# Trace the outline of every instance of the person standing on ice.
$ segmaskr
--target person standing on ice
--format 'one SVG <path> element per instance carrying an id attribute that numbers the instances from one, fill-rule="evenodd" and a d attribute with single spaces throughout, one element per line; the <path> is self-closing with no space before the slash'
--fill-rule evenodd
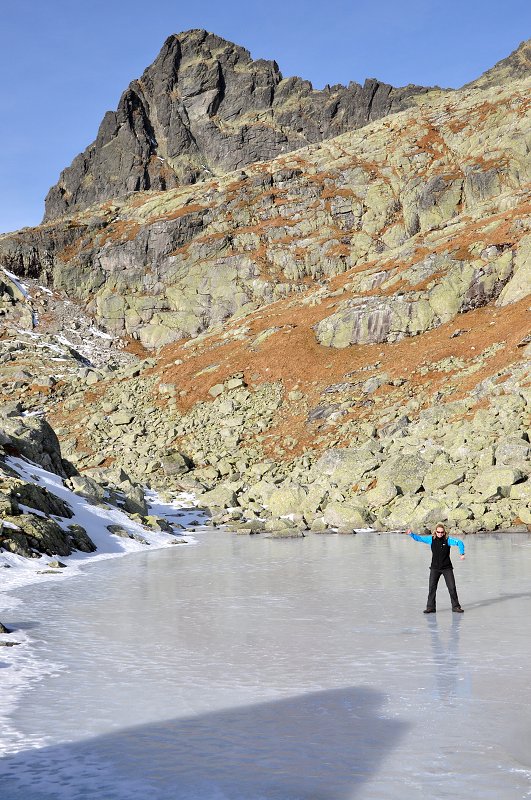
<path id="1" fill-rule="evenodd" d="M 461 561 L 465 559 L 465 548 L 462 540 L 455 538 L 449 537 L 443 525 L 439 523 L 431 535 L 424 535 L 415 534 L 409 529 L 404 532 L 416 541 L 422 542 L 431 545 L 432 559 L 430 568 L 429 589 L 426 609 L 423 612 L 427 614 L 436 612 L 436 593 L 439 580 L 443 574 L 449 592 L 452 606 L 452 612 L 463 613 L 457 593 L 452 563 L 450 557 L 450 546 L 458 546 Z"/>

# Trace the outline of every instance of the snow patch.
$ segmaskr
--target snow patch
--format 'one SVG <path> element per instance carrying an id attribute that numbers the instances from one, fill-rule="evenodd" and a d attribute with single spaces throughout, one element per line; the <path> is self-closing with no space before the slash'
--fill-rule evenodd
<path id="1" fill-rule="evenodd" d="M 95 336 L 105 339 L 110 340 L 113 338 L 111 335 L 105 332 L 100 330 L 93 326 L 89 327 L 89 332 Z"/>
<path id="2" fill-rule="evenodd" d="M 146 496 L 150 513 L 165 518 L 172 523 L 176 523 L 183 528 L 170 533 L 154 531 L 131 519 L 127 514 L 113 506 L 99 506 L 91 504 L 88 500 L 65 487 L 61 477 L 23 459 L 9 456 L 5 462 L 19 474 L 21 478 L 45 488 L 67 503 L 73 513 L 73 518 L 53 517 L 65 532 L 71 524 L 82 525 L 96 546 L 96 552 L 90 553 L 75 551 L 69 556 L 61 557 L 61 561 L 69 567 L 56 574 L 41 574 L 47 568 L 50 557 L 45 555 L 32 559 L 27 559 L 5 551 L 0 551 L 0 567 L 2 578 L 0 597 L 0 611 L 5 609 L 5 592 L 40 581 L 48 581 L 79 573 L 84 564 L 145 550 L 148 545 L 152 548 L 168 547 L 180 540 L 184 543 L 195 544 L 197 540 L 185 531 L 192 524 L 200 524 L 201 514 L 195 506 L 195 497 L 190 493 L 181 494 L 174 501 L 164 501 L 155 491 L 147 491 Z M 108 525 L 117 525 L 124 529 L 129 536 L 137 536 L 140 540 L 111 534 Z M 35 509 L 23 507 L 23 511 L 45 517 Z M 5 527 L 17 527 L 4 522 Z"/>
<path id="3" fill-rule="evenodd" d="M 18 277 L 13 273 L 9 271 L 2 267 L 4 273 L 20 291 L 24 296 L 29 299 L 30 295 L 27 285 L 21 283 Z"/>

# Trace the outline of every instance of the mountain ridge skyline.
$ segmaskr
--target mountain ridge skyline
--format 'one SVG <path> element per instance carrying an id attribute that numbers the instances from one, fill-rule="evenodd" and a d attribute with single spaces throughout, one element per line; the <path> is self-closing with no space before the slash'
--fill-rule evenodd
<path id="1" fill-rule="evenodd" d="M 0 57 L 5 81 L 7 101 L 1 110 L 4 145 L 0 150 L 0 169 L 3 191 L 0 195 L 1 231 L 15 230 L 41 221 L 44 196 L 63 168 L 96 137 L 97 125 L 107 109 L 115 108 L 123 88 L 153 60 L 170 30 L 209 29 L 228 39 L 245 44 L 255 58 L 276 58 L 284 75 L 301 75 L 317 88 L 353 80 L 359 82 L 372 75 L 395 86 L 417 83 L 457 86 L 476 77 L 514 49 L 525 36 L 530 9 L 520 0 L 510 0 L 502 17 L 486 3 L 480 18 L 452 1 L 443 8 L 419 6 L 418 2 L 406 2 L 398 9 L 385 2 L 377 8 L 352 8 L 341 1 L 330 4 L 325 11 L 305 4 L 303 16 L 297 4 L 288 8 L 275 1 L 265 9 L 250 9 L 237 0 L 228 0 L 222 12 L 207 0 L 200 9 L 180 9 L 177 16 L 168 2 L 155 0 L 147 17 L 134 0 L 124 9 L 120 2 L 110 7 L 97 1 L 89 12 L 59 0 L 50 7 L 33 9 L 30 17 L 19 6 L 4 9 L 5 46 Z M 453 5 L 459 14 L 459 27 L 451 26 Z M 451 50 L 439 47 L 447 32 Z"/>
<path id="2" fill-rule="evenodd" d="M 99 127 L 97 137 L 62 170 L 57 183 L 50 187 L 45 199 L 45 222 L 89 205 L 140 190 L 162 190 L 188 184 L 293 150 L 333 137 L 410 106 L 425 93 L 459 91 L 442 87 L 409 85 L 397 88 L 369 76 L 362 84 L 352 80 L 347 84 L 328 84 L 321 90 L 314 88 L 312 82 L 300 76 L 283 76 L 276 59 L 254 59 L 247 48 L 200 27 L 168 35 L 156 59 L 123 92 L 115 112 L 107 110 Z M 524 40 L 514 51 L 461 88 L 491 85 L 516 77 L 524 77 L 531 68 L 531 40 Z M 244 120 L 239 129 L 226 132 L 240 116 Z M 127 125 L 131 130 L 125 141 L 119 142 Z M 249 73 L 244 81 L 240 80 L 243 70 Z M 115 150 L 109 159 L 109 148 Z"/>

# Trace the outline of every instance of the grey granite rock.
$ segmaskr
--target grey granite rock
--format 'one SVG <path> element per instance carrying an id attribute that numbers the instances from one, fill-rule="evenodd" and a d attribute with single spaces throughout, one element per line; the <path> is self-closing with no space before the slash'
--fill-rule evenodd
<path id="1" fill-rule="evenodd" d="M 9 437 L 12 444 L 22 455 L 40 465 L 46 469 L 64 477 L 66 476 L 65 465 L 61 457 L 61 453 L 58 439 L 53 429 L 43 417 L 37 416 L 30 417 L 14 416 L 10 415 L 6 417 L 2 415 L 2 428 Z"/>

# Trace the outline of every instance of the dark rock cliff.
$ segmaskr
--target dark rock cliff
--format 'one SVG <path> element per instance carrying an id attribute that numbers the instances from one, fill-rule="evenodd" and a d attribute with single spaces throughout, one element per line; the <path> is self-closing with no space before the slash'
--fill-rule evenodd
<path id="1" fill-rule="evenodd" d="M 168 38 L 155 62 L 122 95 L 117 110 L 106 114 L 101 124 L 96 140 L 63 171 L 57 184 L 51 188 L 46 199 L 45 220 L 54 219 L 72 211 L 138 190 L 164 190 L 237 169 L 254 162 L 269 160 L 282 153 L 335 136 L 407 107 L 413 95 L 429 91 L 423 87 L 409 86 L 398 89 L 372 79 L 360 84 L 338 85 L 317 92 L 309 82 L 296 77 L 284 79 L 275 61 L 253 60 L 248 51 L 204 30 L 192 30 Z"/>

